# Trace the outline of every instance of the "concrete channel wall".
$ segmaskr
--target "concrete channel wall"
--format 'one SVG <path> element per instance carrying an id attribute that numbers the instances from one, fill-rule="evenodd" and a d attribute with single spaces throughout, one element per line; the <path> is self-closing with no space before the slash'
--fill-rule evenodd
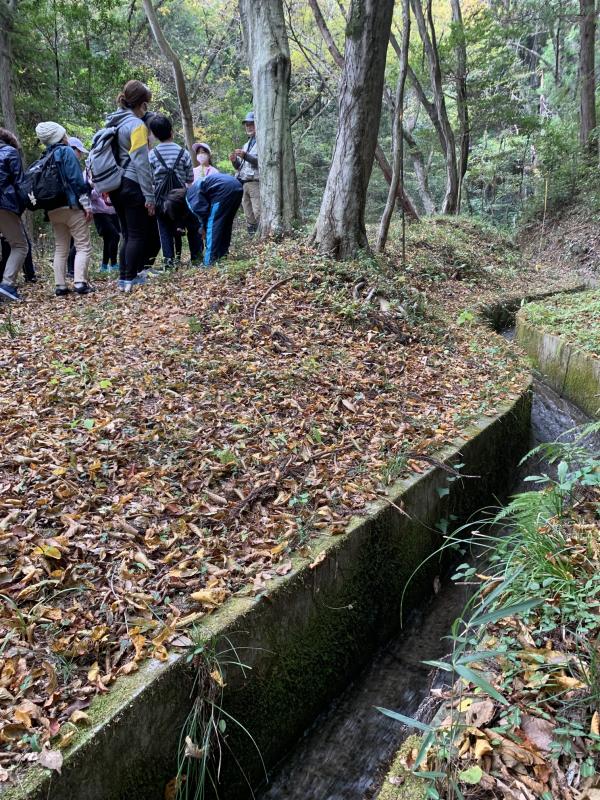
<path id="1" fill-rule="evenodd" d="M 463 474 L 479 476 L 448 481 L 449 472 L 438 466 L 395 484 L 388 493 L 389 499 L 374 504 L 364 518 L 354 519 L 343 534 L 310 541 L 310 557 L 294 557 L 292 572 L 271 582 L 262 596 L 235 596 L 207 619 L 200 638 L 234 644 L 250 669 L 245 674 L 235 665 L 225 669 L 224 709 L 251 733 L 269 769 L 290 751 L 306 727 L 368 662 L 377 648 L 399 629 L 401 594 L 415 568 L 438 548 L 442 540 L 437 525 L 451 514 L 463 520 L 493 501 L 502 502 L 512 483 L 517 462 L 529 447 L 530 387 L 526 386 L 518 398 L 505 404 L 495 416 L 484 417 L 435 457 L 444 464 L 464 463 Z M 195 672 L 187 657 L 173 655 L 166 663 L 149 662 L 137 674 L 120 679 L 106 697 L 96 699 L 89 710 L 90 722 L 66 753 L 61 775 L 33 766 L 18 786 L 0 790 L 1 800 L 163 800 L 166 782 L 175 775 L 177 750 L 183 726 L 192 702 Z M 221 795 L 226 800 L 243 800 L 251 795 L 234 761 L 238 760 L 249 781 L 255 786 L 264 774 L 252 741 L 232 722 L 227 723 L 227 743 L 236 759 L 224 755 Z M 405 615 L 431 596 L 433 579 L 444 567 L 437 556 L 411 580 L 404 598 Z"/>
<path id="2" fill-rule="evenodd" d="M 525 350 L 544 381 L 560 396 L 570 400 L 591 418 L 600 418 L 600 358 L 585 350 L 576 348 L 559 336 L 541 330 L 530 323 L 527 319 L 525 309 L 517 314 L 516 325 L 516 339 Z"/>

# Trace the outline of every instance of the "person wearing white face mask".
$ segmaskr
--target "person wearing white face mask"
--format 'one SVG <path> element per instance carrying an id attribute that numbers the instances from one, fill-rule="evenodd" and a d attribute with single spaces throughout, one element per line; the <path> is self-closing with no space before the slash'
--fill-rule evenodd
<path id="1" fill-rule="evenodd" d="M 218 170 L 212 165 L 211 158 L 212 154 L 209 145 L 205 143 L 201 143 L 197 142 L 191 147 L 197 156 L 198 166 L 193 169 L 194 181 L 212 174 L 218 173 Z"/>

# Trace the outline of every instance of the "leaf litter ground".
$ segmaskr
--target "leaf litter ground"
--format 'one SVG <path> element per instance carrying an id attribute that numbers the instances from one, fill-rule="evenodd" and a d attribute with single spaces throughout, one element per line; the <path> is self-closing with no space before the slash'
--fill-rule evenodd
<path id="1" fill-rule="evenodd" d="M 148 658 L 165 660 L 171 650 L 190 645 L 189 628 L 236 592 L 261 594 L 273 577 L 290 572 L 292 552 L 308 553 L 313 534 L 341 533 L 352 515 L 360 515 L 400 475 L 428 468 L 420 456 L 446 445 L 473 419 L 521 391 L 525 378 L 524 364 L 504 340 L 493 340 L 470 309 L 512 291 L 532 291 L 532 276 L 505 240 L 464 221 L 451 226 L 442 221 L 411 230 L 408 271 L 400 271 L 396 243 L 386 258 L 332 266 L 300 241 L 257 247 L 211 271 L 183 270 L 125 297 L 111 283 L 98 281 L 99 292 L 86 298 L 50 299 L 47 284 L 33 288 L 22 306 L 0 310 L 0 584 L 2 623 L 0 650 L 0 780 L 12 780 L 19 766 L 65 748 L 86 721 L 91 700 Z"/>

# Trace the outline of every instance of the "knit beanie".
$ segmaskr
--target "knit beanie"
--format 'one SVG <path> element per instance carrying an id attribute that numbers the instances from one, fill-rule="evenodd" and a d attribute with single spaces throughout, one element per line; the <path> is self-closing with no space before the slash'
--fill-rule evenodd
<path id="1" fill-rule="evenodd" d="M 47 122 L 42 122 L 37 125 L 35 131 L 38 138 L 43 145 L 50 146 L 59 143 L 67 133 L 64 127 L 57 123 L 52 121 L 45 121 Z"/>

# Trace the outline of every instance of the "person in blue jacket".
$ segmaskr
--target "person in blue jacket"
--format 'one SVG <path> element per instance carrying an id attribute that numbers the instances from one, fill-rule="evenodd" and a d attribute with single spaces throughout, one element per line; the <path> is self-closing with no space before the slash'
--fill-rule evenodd
<path id="1" fill-rule="evenodd" d="M 197 219 L 205 235 L 204 266 L 210 266 L 219 259 L 227 255 L 230 246 L 233 222 L 242 201 L 243 189 L 237 178 L 223 173 L 218 173 L 205 176 L 197 180 L 187 189 L 175 189 L 169 195 L 165 206 L 167 215 L 176 223 L 184 221 L 191 212 Z"/>
<path id="2" fill-rule="evenodd" d="M 18 273 L 27 256 L 28 250 L 27 241 L 20 217 L 24 209 L 23 203 L 19 193 L 19 185 L 23 178 L 23 171 L 18 139 L 9 131 L 0 127 L 0 232 L 10 246 L 10 253 L 5 266 L 0 284 L 0 296 L 11 301 L 19 301 L 21 298 L 16 288 L 16 284 Z"/>

